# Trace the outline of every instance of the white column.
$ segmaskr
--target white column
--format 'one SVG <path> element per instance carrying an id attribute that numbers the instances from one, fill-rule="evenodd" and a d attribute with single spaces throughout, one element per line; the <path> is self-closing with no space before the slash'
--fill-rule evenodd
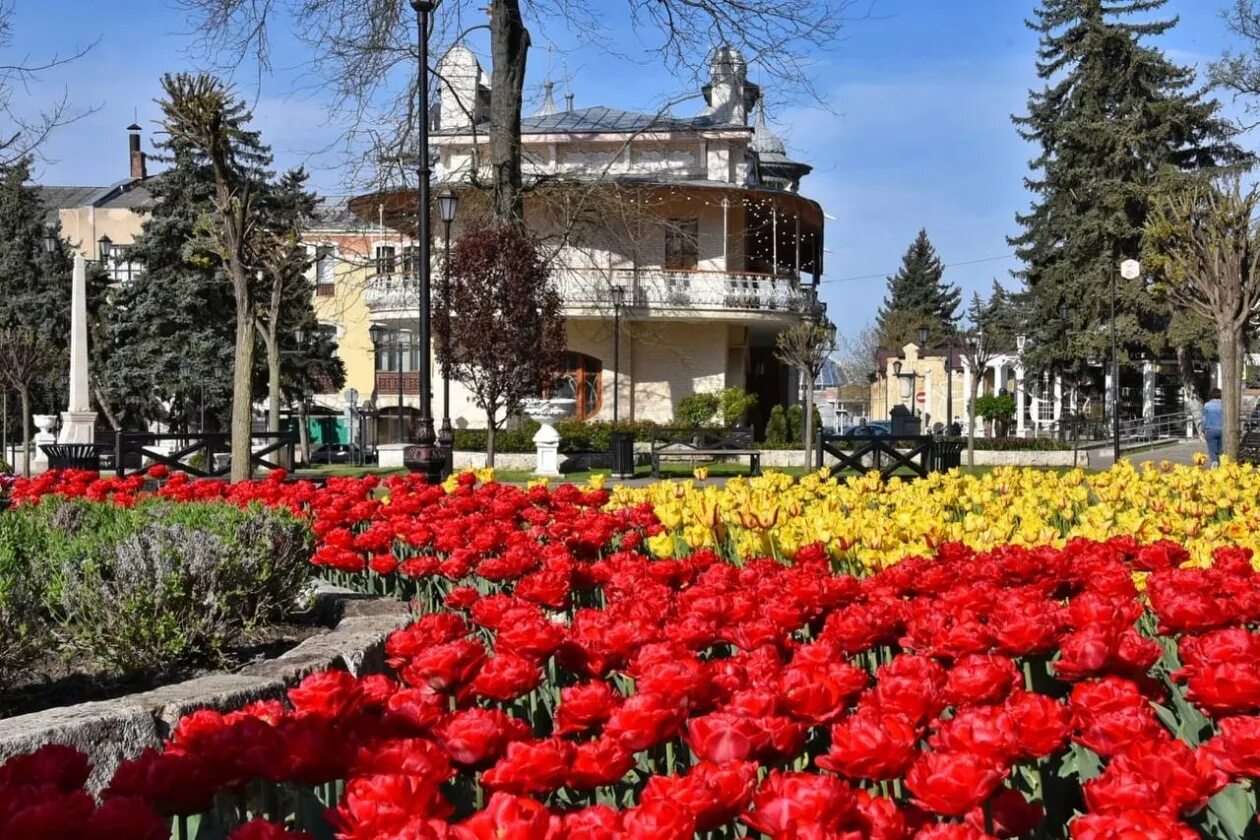
<path id="1" fill-rule="evenodd" d="M 1025 433 L 1025 412 L 1026 398 L 1024 384 L 1024 370 L 1022 365 L 1017 365 L 1015 369 L 1016 381 L 1015 385 L 1016 419 L 1016 428 L 1017 436 L 1023 437 Z"/>
<path id="2" fill-rule="evenodd" d="M 1156 379 L 1156 365 L 1154 361 L 1148 360 L 1143 363 L 1143 418 L 1150 419 L 1154 417 L 1155 411 Z"/>
<path id="3" fill-rule="evenodd" d="M 72 279 L 69 391 L 68 410 L 62 413 L 62 426 L 58 440 L 62 443 L 94 443 L 96 412 L 91 409 L 88 358 L 86 302 L 86 261 L 82 255 L 75 255 Z"/>
<path id="4" fill-rule="evenodd" d="M 1054 378 L 1054 394 L 1053 419 L 1056 424 L 1060 423 L 1062 418 L 1063 387 L 1061 375 L 1056 374 Z"/>

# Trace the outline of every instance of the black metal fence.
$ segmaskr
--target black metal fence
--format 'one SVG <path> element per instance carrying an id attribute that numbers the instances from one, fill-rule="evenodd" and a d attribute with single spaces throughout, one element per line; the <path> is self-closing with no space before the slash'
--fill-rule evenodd
<path id="1" fill-rule="evenodd" d="M 820 434 L 817 438 L 816 452 L 818 465 L 823 466 L 826 455 L 830 455 L 838 462 L 831 465 L 834 472 L 856 472 L 861 474 L 876 471 L 886 478 L 896 475 L 914 477 L 925 477 L 932 472 L 941 472 L 959 466 L 964 443 L 954 439 L 917 435 L 878 435 L 860 436 Z"/>
<path id="2" fill-rule="evenodd" d="M 173 470 L 184 472 L 197 477 L 220 477 L 230 473 L 230 462 L 226 457 L 220 465 L 216 456 L 230 453 L 231 447 L 230 435 L 226 433 L 180 434 L 159 434 L 140 432 L 116 432 L 113 449 L 103 452 L 112 456 L 112 468 L 119 477 L 140 473 L 155 464 L 162 464 Z M 296 432 L 251 432 L 251 440 L 267 442 L 262 447 L 251 451 L 250 461 L 252 466 L 270 469 L 286 467 L 294 463 L 294 453 L 298 440 Z M 157 445 L 173 441 L 176 447 L 170 451 Z"/>

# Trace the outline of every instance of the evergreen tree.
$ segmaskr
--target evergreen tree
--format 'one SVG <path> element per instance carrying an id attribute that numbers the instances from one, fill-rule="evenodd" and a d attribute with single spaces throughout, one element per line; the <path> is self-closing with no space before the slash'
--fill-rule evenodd
<path id="1" fill-rule="evenodd" d="M 198 160 L 186 146 L 169 139 L 158 143 L 160 158 L 171 166 L 145 183 L 155 200 L 151 215 L 129 252 L 129 259 L 141 266 L 141 272 L 114 293 L 114 305 L 109 312 L 108 334 L 112 352 L 99 378 L 118 427 L 138 428 L 154 420 L 167 420 L 176 427 L 200 428 L 203 400 L 207 430 L 223 429 L 231 399 L 230 374 L 233 358 L 235 306 L 225 272 L 204 229 L 208 215 L 213 211 L 214 180 L 208 165 Z"/>
<path id="2" fill-rule="evenodd" d="M 1218 115 L 1219 104 L 1195 86 L 1193 71 L 1169 61 L 1161 51 L 1143 42 L 1167 32 L 1176 20 L 1131 21 L 1131 15 L 1159 10 L 1167 0 L 1131 0 L 1104 4 L 1101 0 L 1043 0 L 1028 25 L 1042 36 L 1036 71 L 1046 86 L 1029 94 L 1028 114 L 1014 118 L 1021 135 L 1039 147 L 1026 186 L 1037 195 L 1029 212 L 1016 215 L 1023 232 L 1009 240 L 1025 266 L 1017 273 L 1030 293 L 1030 321 L 1038 326 L 1029 361 L 1035 366 L 1064 370 L 1077 368 L 1083 360 L 1105 358 L 1109 347 L 1109 289 L 1117 283 L 1116 326 L 1122 345 L 1144 345 L 1162 351 L 1167 314 L 1138 281 L 1118 277 L 1119 261 L 1139 255 L 1145 222 L 1163 172 L 1219 166 L 1240 161 L 1244 155 L 1232 141 L 1234 129 Z"/>
<path id="3" fill-rule="evenodd" d="M 918 331 L 921 326 L 929 329 L 929 346 L 934 345 L 953 332 L 961 297 L 957 288 L 943 281 L 943 265 L 924 229 L 920 231 L 904 255 L 900 270 L 888 279 L 888 293 L 877 315 L 877 324 L 880 346 L 897 349 L 908 343 L 918 343 Z"/>
<path id="4" fill-rule="evenodd" d="M 61 239 L 59 224 L 54 218 L 50 220 L 36 188 L 30 182 L 30 158 L 20 158 L 10 164 L 0 164 L 0 328 L 36 335 L 48 355 L 47 364 L 29 388 L 30 405 L 35 413 L 54 413 L 65 408 L 68 374 L 72 259 L 70 247 Z M 89 266 L 88 277 L 88 312 L 91 321 L 100 309 L 105 287 L 104 273 Z M 104 346 L 90 335 L 89 347 L 96 363 Z M 46 246 L 45 239 L 51 232 L 55 246 L 50 253 Z M 13 418 L 14 426 L 20 425 L 20 418 Z"/>

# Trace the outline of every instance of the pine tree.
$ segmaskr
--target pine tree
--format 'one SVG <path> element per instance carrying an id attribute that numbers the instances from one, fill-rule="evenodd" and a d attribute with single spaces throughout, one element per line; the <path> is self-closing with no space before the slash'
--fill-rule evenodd
<path id="1" fill-rule="evenodd" d="M 929 346 L 934 345 L 953 332 L 961 295 L 957 288 L 943 281 L 944 266 L 924 230 L 920 230 L 916 238 L 904 254 L 899 272 L 888 278 L 888 293 L 877 315 L 877 327 L 881 347 L 899 348 L 908 343 L 918 343 L 918 329 L 923 326 L 929 330 Z"/>
<path id="2" fill-rule="evenodd" d="M 1161 51 L 1143 42 L 1169 31 L 1176 19 L 1132 22 L 1131 15 L 1159 10 L 1167 0 L 1133 0 L 1103 4 L 1102 0 L 1043 0 L 1028 25 L 1041 35 L 1037 72 L 1046 87 L 1029 93 L 1028 114 L 1014 118 L 1021 136 L 1040 147 L 1025 185 L 1037 195 L 1029 212 L 1016 216 L 1024 231 L 1009 240 L 1025 266 L 1017 273 L 1031 293 L 1030 320 L 1038 327 L 1031 358 L 1033 365 L 1063 370 L 1077 368 L 1083 360 L 1105 358 L 1109 345 L 1109 288 L 1113 279 L 1117 285 L 1117 331 L 1122 345 L 1162 348 L 1161 331 L 1168 315 L 1144 289 L 1141 281 L 1118 278 L 1118 262 L 1140 254 L 1144 225 L 1163 171 L 1199 169 L 1238 162 L 1244 155 L 1232 141 L 1234 129 L 1218 115 L 1219 104 L 1195 87 L 1194 71 L 1169 61 Z"/>
<path id="3" fill-rule="evenodd" d="M 69 351 L 72 257 L 69 245 L 60 238 L 59 222 L 50 220 L 36 188 L 30 182 L 31 160 L 20 158 L 11 163 L 0 165 L 0 329 L 36 336 L 48 356 L 47 363 L 28 387 L 28 400 L 33 411 L 52 413 L 65 408 Z M 105 290 L 104 274 L 97 268 L 88 271 L 88 308 L 90 321 L 99 313 Z M 88 345 L 95 366 L 106 346 L 92 334 Z M 50 253 L 44 240 L 50 232 L 55 246 Z M 20 425 L 21 418 L 13 418 L 14 425 Z"/>
<path id="4" fill-rule="evenodd" d="M 159 158 L 171 166 L 145 184 L 156 200 L 150 217 L 129 251 L 129 259 L 141 266 L 141 272 L 115 292 L 108 319 L 109 342 L 114 350 L 100 375 L 102 387 L 117 425 L 134 428 L 160 418 L 182 428 L 199 428 L 204 401 L 207 430 L 222 429 L 231 400 L 230 372 L 233 358 L 235 306 L 226 274 L 204 229 L 206 219 L 213 211 L 214 178 L 207 165 L 199 161 L 187 147 L 173 140 L 158 142 Z"/>

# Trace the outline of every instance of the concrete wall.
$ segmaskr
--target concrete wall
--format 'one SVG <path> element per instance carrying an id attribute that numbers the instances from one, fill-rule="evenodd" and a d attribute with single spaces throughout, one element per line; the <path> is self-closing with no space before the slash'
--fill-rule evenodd
<path id="1" fill-rule="evenodd" d="M 717 391 L 726 386 L 728 325 L 724 323 L 677 323 L 644 321 L 633 324 L 633 419 L 666 422 L 672 418 L 682 398 L 693 393 Z"/>
<path id="2" fill-rule="evenodd" d="M 107 208 L 79 207 L 60 210 L 58 214 L 64 238 L 88 259 L 95 260 L 100 258 L 97 242 L 105 235 L 116 245 L 130 245 L 140 233 L 148 216 L 126 208 Z"/>

